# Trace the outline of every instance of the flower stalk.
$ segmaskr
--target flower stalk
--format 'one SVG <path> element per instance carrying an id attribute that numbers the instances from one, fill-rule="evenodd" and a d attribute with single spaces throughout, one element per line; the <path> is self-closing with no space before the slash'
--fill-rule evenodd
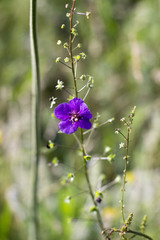
<path id="1" fill-rule="evenodd" d="M 83 129 L 81 129 L 81 149 L 83 154 L 84 166 L 85 175 L 89 191 L 89 193 L 92 199 L 92 201 L 96 210 L 97 215 L 97 219 L 100 227 L 103 232 L 104 228 L 104 227 L 102 219 L 98 206 L 97 202 L 95 200 L 94 195 L 90 181 L 87 167 L 87 162 L 86 157 L 85 159 L 86 153 L 84 148 L 83 139 Z"/>
<path id="2" fill-rule="evenodd" d="M 83 156 L 84 165 L 84 169 L 86 181 L 88 186 L 89 192 L 90 195 L 93 203 L 96 210 L 97 215 L 97 219 L 100 227 L 103 232 L 104 228 L 104 227 L 102 219 L 98 206 L 97 202 L 95 200 L 94 195 L 90 181 L 87 166 L 87 160 L 85 158 L 86 154 L 84 146 L 83 134 L 83 130 L 84 129 L 80 128 L 81 144 L 81 148 Z M 71 9 L 70 20 L 70 29 L 69 46 L 69 52 L 71 64 L 73 80 L 74 82 L 74 86 L 75 96 L 78 97 L 78 93 L 76 80 L 76 76 L 75 71 L 73 58 L 72 43 L 72 35 L 73 17 L 76 0 L 73 0 L 73 4 Z"/>
<path id="3" fill-rule="evenodd" d="M 125 138 L 126 140 L 126 156 L 124 158 L 125 163 L 124 172 L 123 179 L 123 183 L 121 191 L 122 191 L 121 200 L 121 211 L 123 223 L 125 223 L 124 208 L 124 198 L 125 186 L 127 182 L 126 179 L 127 167 L 128 161 L 129 143 L 130 131 L 130 127 L 128 127 L 128 129 L 127 138 Z"/>
<path id="4" fill-rule="evenodd" d="M 35 239 L 38 240 L 40 239 L 39 232 L 38 209 L 38 171 L 39 167 L 40 151 L 40 78 L 39 57 L 38 51 L 37 30 L 37 1 L 35 0 L 30 0 L 30 40 L 31 54 L 32 76 L 32 153 L 34 166 L 33 179 L 33 198 L 32 202 L 33 212 L 33 220 Z"/>
<path id="5" fill-rule="evenodd" d="M 74 11 L 76 0 L 73 0 L 73 4 L 71 9 L 70 20 L 70 28 L 69 43 L 69 51 L 71 64 L 72 72 L 73 80 L 74 82 L 75 96 L 78 97 L 78 93 L 77 88 L 76 78 L 74 64 L 73 57 L 72 44 L 73 40 L 72 42 L 72 35 L 73 21 L 73 17 Z"/>

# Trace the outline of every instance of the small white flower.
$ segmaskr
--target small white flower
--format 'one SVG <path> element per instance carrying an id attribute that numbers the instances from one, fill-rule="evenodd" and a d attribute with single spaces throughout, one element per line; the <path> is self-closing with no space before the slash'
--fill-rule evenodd
<path id="1" fill-rule="evenodd" d="M 57 83 L 56 87 L 55 85 L 56 90 L 62 90 L 63 86 L 64 87 L 63 83 L 64 85 L 64 82 L 58 79 Z"/>
<path id="2" fill-rule="evenodd" d="M 111 123 L 113 120 L 114 122 L 114 118 L 112 118 L 107 121 Z"/>
<path id="3" fill-rule="evenodd" d="M 61 39 L 60 41 L 59 39 L 57 42 L 57 45 L 61 45 L 62 43 Z"/>
<path id="4" fill-rule="evenodd" d="M 70 13 L 66 13 L 66 17 L 70 18 L 68 17 L 70 17 Z"/>
<path id="5" fill-rule="evenodd" d="M 120 121 L 125 122 L 126 120 L 126 118 L 124 117 L 120 119 Z"/>
<path id="6" fill-rule="evenodd" d="M 106 146 L 104 150 L 105 153 L 107 153 L 112 150 L 111 149 L 109 146 Z"/>
<path id="7" fill-rule="evenodd" d="M 69 62 L 69 58 L 67 56 L 64 60 L 65 63 L 68 63 Z"/>
<path id="8" fill-rule="evenodd" d="M 119 145 L 119 148 L 123 148 L 124 147 L 124 143 L 122 141 Z"/>
<path id="9" fill-rule="evenodd" d="M 49 99 L 51 102 L 50 108 L 52 108 L 55 103 L 56 105 L 56 101 L 55 101 L 57 98 L 52 97 Z"/>

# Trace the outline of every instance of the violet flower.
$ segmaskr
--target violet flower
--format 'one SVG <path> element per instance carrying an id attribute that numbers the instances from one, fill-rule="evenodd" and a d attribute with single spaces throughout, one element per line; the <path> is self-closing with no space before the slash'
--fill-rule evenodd
<path id="1" fill-rule="evenodd" d="M 92 118 L 92 115 L 86 104 L 85 104 L 83 100 L 76 97 L 77 98 L 72 99 L 69 103 L 63 103 L 59 105 L 56 107 L 54 113 L 56 118 L 61 119 L 61 121 L 59 124 L 60 129 L 63 133 L 70 134 L 75 133 L 73 132 L 77 131 L 78 127 L 85 129 L 90 129 L 92 125 L 90 121 L 88 120 Z"/>

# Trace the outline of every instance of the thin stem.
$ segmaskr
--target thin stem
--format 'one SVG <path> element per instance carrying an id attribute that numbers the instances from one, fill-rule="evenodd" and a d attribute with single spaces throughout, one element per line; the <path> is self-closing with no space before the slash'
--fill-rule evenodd
<path id="1" fill-rule="evenodd" d="M 59 61 L 59 62 L 67 67 L 67 68 L 72 69 L 72 68 L 65 63 L 61 61 Z"/>
<path id="2" fill-rule="evenodd" d="M 96 209 L 97 217 L 98 222 L 101 229 L 102 230 L 104 230 L 104 226 L 103 224 L 102 217 L 101 217 L 97 202 L 95 200 L 94 195 L 90 181 L 87 168 L 87 162 L 85 158 L 86 154 L 84 147 L 83 136 L 83 131 L 81 128 L 81 134 L 80 132 L 81 140 L 80 142 L 79 140 L 75 134 L 74 135 L 75 138 L 78 143 L 79 144 L 83 154 L 84 168 L 85 175 L 89 191 L 89 193 L 92 199 L 92 201 Z M 70 20 L 70 28 L 69 45 L 69 51 L 72 70 L 72 74 L 74 83 L 74 88 L 76 97 L 78 97 L 78 93 L 76 81 L 76 70 L 74 66 L 73 55 L 72 44 L 74 37 L 72 40 L 72 29 L 73 23 L 72 25 L 73 20 L 73 16 L 76 0 L 73 0 L 73 3 L 71 11 Z"/>
<path id="3" fill-rule="evenodd" d="M 75 133 L 73 133 L 73 135 L 79 146 L 81 149 L 81 143 Z"/>
<path id="4" fill-rule="evenodd" d="M 92 130 L 89 135 L 87 141 L 86 145 L 87 147 L 89 143 L 94 132 L 95 128 L 92 128 Z"/>
<path id="5" fill-rule="evenodd" d="M 64 90 L 68 95 L 71 95 L 71 91 L 70 93 L 65 87 Z"/>
<path id="6" fill-rule="evenodd" d="M 126 177 L 127 169 L 128 159 L 129 143 L 130 128 L 128 128 L 128 132 L 126 140 L 127 144 L 126 142 L 127 146 L 126 144 L 126 156 L 124 157 L 125 163 L 124 171 L 123 180 L 123 185 L 121 191 L 122 191 L 121 200 L 121 210 L 123 223 L 125 223 L 124 208 L 124 196 L 126 181 Z"/>
<path id="7" fill-rule="evenodd" d="M 153 240 L 151 237 L 143 233 L 131 230 L 126 231 L 129 233 L 134 233 L 132 234 L 138 235 L 147 239 L 152 240 Z"/>
<path id="8" fill-rule="evenodd" d="M 76 97 L 78 97 L 77 85 L 76 80 L 75 71 L 73 58 L 72 43 L 72 35 L 73 19 L 73 15 L 75 6 L 76 0 L 73 0 L 73 3 L 71 11 L 70 20 L 70 28 L 69 43 L 69 49 L 70 57 L 72 72 L 74 84 L 75 94 Z"/>
<path id="9" fill-rule="evenodd" d="M 89 87 L 83 99 L 83 102 L 85 100 L 89 93 L 91 89 L 90 87 Z"/>
<path id="10" fill-rule="evenodd" d="M 127 142 L 127 139 L 124 134 L 120 131 L 119 132 L 123 137 Z"/>
<path id="11" fill-rule="evenodd" d="M 80 89 L 78 90 L 78 94 L 80 92 L 85 88 L 86 88 L 87 85 L 85 85 Z"/>
<path id="12" fill-rule="evenodd" d="M 143 237 L 150 240 L 153 240 L 151 237 L 143 233 L 131 230 L 132 229 L 129 229 L 125 232 L 127 233 L 131 233 L 136 235 L 139 236 Z M 121 230 L 113 228 L 112 231 L 113 232 L 121 232 Z"/>
<path id="13" fill-rule="evenodd" d="M 102 192 L 116 184 L 118 183 L 116 182 L 118 181 L 114 180 L 113 181 L 105 185 L 98 189 L 98 191 Z"/>
<path id="14" fill-rule="evenodd" d="M 74 12 L 74 14 L 83 15 L 87 16 L 86 15 L 86 13 L 76 12 Z"/>
<path id="15" fill-rule="evenodd" d="M 83 135 L 84 135 L 96 129 L 97 129 L 102 126 L 106 124 L 110 123 L 115 119 L 113 118 L 111 119 L 110 119 L 106 121 L 103 123 L 99 124 L 99 125 L 84 132 Z"/>
<path id="16" fill-rule="evenodd" d="M 77 78 L 77 72 L 78 62 L 76 60 L 75 65 L 75 78 Z M 78 91 L 77 90 L 77 92 L 78 92 Z"/>
<path id="17" fill-rule="evenodd" d="M 98 206 L 97 202 L 95 200 L 94 195 L 90 181 L 88 173 L 87 164 L 87 162 L 85 158 L 86 154 L 83 143 L 83 131 L 81 128 L 81 147 L 83 155 L 84 164 L 84 168 L 85 174 L 86 179 L 89 191 L 89 193 L 92 199 L 92 201 L 97 210 L 96 212 L 97 214 L 97 219 L 100 227 L 103 232 L 104 228 L 104 227 L 102 219 Z"/>
<path id="18" fill-rule="evenodd" d="M 34 165 L 33 188 L 33 222 L 34 226 L 35 238 L 37 240 L 39 240 L 39 230 L 38 211 L 38 171 L 39 167 L 40 151 L 40 79 L 39 58 L 38 50 L 37 33 L 37 17 L 36 19 L 37 11 L 37 1 L 35 0 L 30 0 L 30 39 L 31 53 L 32 75 L 32 145 L 33 157 Z"/>

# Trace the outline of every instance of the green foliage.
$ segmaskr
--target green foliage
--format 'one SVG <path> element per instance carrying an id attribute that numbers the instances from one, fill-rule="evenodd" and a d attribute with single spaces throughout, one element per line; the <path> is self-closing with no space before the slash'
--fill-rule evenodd
<path id="1" fill-rule="evenodd" d="M 0 211 L 0 239 L 4 240 L 8 238 L 6 237 L 9 236 L 10 229 L 12 220 L 12 216 L 11 212 L 8 207 L 6 203 L 4 203 L 4 205 L 2 209 Z"/>

